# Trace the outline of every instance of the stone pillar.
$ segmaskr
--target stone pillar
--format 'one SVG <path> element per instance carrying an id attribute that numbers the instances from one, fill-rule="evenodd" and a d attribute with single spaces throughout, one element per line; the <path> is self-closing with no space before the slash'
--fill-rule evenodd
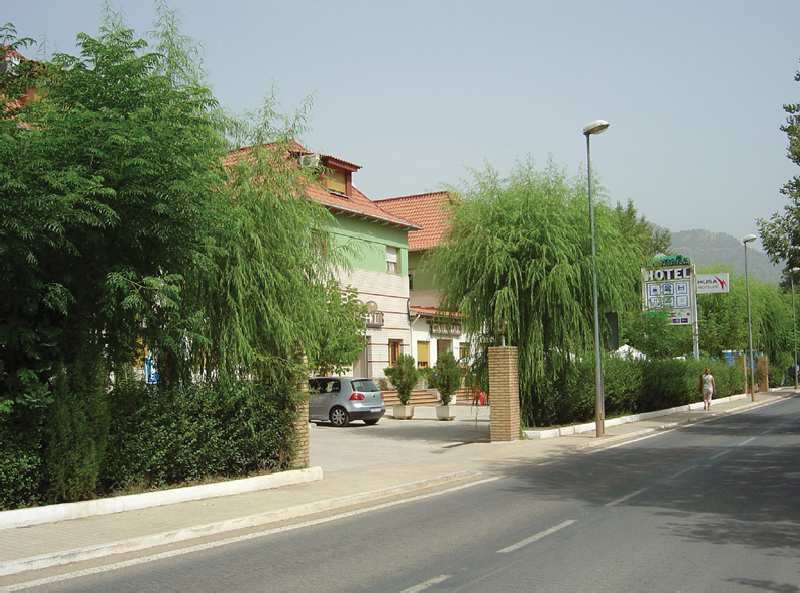
<path id="1" fill-rule="evenodd" d="M 512 441 L 519 439 L 520 431 L 519 384 L 518 367 L 518 355 L 517 348 L 512 346 L 498 346 L 488 348 L 489 370 L 490 432 L 490 441 Z"/>
<path id="2" fill-rule="evenodd" d="M 294 439 L 294 456 L 292 462 L 292 469 L 300 469 L 309 467 L 310 463 L 310 442 L 308 380 L 304 378 L 297 384 L 298 396 L 298 401 L 296 405 L 296 415 L 293 423 Z"/>

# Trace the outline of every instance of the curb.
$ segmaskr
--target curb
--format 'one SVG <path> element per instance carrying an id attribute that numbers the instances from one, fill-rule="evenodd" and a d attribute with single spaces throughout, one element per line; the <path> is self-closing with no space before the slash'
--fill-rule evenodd
<path id="1" fill-rule="evenodd" d="M 162 506 L 184 502 L 207 499 L 318 481 L 323 479 L 323 471 L 321 467 L 315 466 L 310 468 L 283 471 L 267 475 L 195 486 L 182 487 L 165 490 L 86 501 L 27 508 L 0 512 L 0 529 L 16 528 L 83 518 Z"/>
<path id="2" fill-rule="evenodd" d="M 700 410 L 703 406 L 703 401 L 666 409 L 607 419 L 605 423 L 606 428 L 640 421 L 684 411 Z M 523 432 L 525 439 L 537 440 L 555 438 L 595 431 L 595 422 L 589 422 L 556 428 L 537 430 L 527 430 Z M 717 404 L 735 401 L 747 398 L 747 394 L 738 394 L 714 400 Z"/>
<path id="3" fill-rule="evenodd" d="M 14 560 L 0 564 L 0 576 L 5 576 L 104 557 L 116 554 L 126 553 L 247 528 L 255 527 L 373 501 L 378 498 L 393 496 L 480 477 L 482 473 L 475 471 L 463 470 L 430 478 L 366 492 L 297 505 L 283 509 L 202 525 L 135 538 Z"/>
<path id="4" fill-rule="evenodd" d="M 671 429 L 673 430 L 682 427 L 687 427 L 714 421 L 755 408 L 764 407 L 781 402 L 794 397 L 794 394 L 788 394 L 766 402 L 752 402 L 721 412 L 713 414 L 711 416 L 699 419 L 670 422 L 654 427 L 644 429 L 620 435 L 616 435 L 609 438 L 582 446 L 579 450 L 591 453 L 604 450 L 607 448 L 613 448 L 625 444 L 632 439 L 637 441 L 636 437 Z"/>

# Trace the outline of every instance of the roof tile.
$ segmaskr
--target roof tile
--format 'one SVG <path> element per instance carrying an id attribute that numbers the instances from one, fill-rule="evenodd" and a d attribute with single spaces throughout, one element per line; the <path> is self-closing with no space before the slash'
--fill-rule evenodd
<path id="1" fill-rule="evenodd" d="M 447 192 L 442 191 L 382 199 L 378 201 L 382 209 L 394 215 L 410 221 L 422 228 L 409 232 L 409 251 L 421 251 L 438 246 L 442 241 L 450 225 L 450 207 L 453 202 L 453 197 Z"/>

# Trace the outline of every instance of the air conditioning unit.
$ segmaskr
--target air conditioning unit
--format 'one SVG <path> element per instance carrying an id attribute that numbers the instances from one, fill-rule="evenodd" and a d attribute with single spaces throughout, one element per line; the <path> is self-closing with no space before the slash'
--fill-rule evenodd
<path id="1" fill-rule="evenodd" d="M 298 156 L 299 163 L 302 168 L 310 168 L 315 169 L 320 166 L 320 155 L 315 153 Z"/>

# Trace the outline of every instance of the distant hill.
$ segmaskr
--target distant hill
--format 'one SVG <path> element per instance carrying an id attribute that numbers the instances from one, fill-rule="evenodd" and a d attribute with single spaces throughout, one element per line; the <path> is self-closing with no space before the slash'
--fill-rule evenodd
<path id="1" fill-rule="evenodd" d="M 672 232 L 671 251 L 688 256 L 696 266 L 703 267 L 718 264 L 725 266 L 735 273 L 744 274 L 744 249 L 740 240 L 730 234 L 699 229 Z M 748 267 L 752 276 L 766 282 L 779 283 L 781 276 L 781 269 L 770 262 L 768 256 L 762 252 L 751 248 L 748 254 Z"/>

